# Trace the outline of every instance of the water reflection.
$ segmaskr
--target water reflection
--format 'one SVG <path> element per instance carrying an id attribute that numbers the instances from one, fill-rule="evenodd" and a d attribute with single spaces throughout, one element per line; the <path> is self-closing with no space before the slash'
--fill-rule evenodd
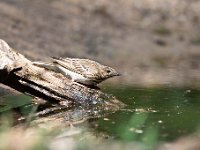
<path id="1" fill-rule="evenodd" d="M 127 105 L 127 106 L 114 113 L 105 116 L 99 119 L 91 120 L 91 123 L 95 125 L 95 131 L 105 133 L 111 137 L 123 141 L 140 141 L 149 145 L 154 145 L 158 141 L 170 141 L 184 135 L 193 133 L 198 130 L 200 123 L 200 117 L 199 119 L 200 111 L 199 107 L 200 105 L 200 89 L 173 88 L 159 88 L 145 89 L 129 87 L 123 87 L 117 88 L 109 87 L 102 89 L 107 93 L 111 93 Z M 5 96 L 6 101 L 5 106 L 9 106 L 9 108 L 5 108 L 2 104 L 0 111 L 5 111 L 5 109 L 9 109 L 18 107 L 18 106 L 27 104 L 31 102 L 31 98 L 23 95 L 15 96 Z M 91 111 L 95 113 L 96 109 L 86 111 L 82 112 L 83 108 L 70 112 L 68 110 L 68 115 L 64 114 L 65 121 L 70 120 L 79 120 L 81 115 L 84 118 L 89 118 L 84 115 L 93 116 L 92 118 L 99 118 L 95 114 L 91 114 Z M 22 113 L 25 112 L 30 112 L 31 109 L 20 108 Z M 102 110 L 98 108 L 98 110 Z"/>

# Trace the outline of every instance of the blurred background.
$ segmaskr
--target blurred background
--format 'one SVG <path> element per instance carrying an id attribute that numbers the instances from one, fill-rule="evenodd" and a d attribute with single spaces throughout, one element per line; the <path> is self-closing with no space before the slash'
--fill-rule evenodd
<path id="1" fill-rule="evenodd" d="M 127 105 L 126 107 L 116 112 L 106 116 L 88 120 L 79 126 L 78 125 L 68 131 L 65 122 L 58 121 L 54 123 L 55 119 L 46 120 L 49 117 L 44 117 L 45 126 L 38 119 L 34 120 L 30 127 L 25 130 L 24 128 L 11 128 L 14 124 L 14 119 L 18 117 L 13 110 L 20 110 L 21 114 L 27 115 L 27 126 L 31 120 L 31 114 L 35 108 L 26 107 L 31 103 L 32 98 L 13 92 L 16 95 L 10 95 L 0 84 L 0 149 L 28 149 L 27 146 L 33 145 L 33 149 L 71 149 L 107 149 L 146 149 L 150 147 L 159 150 L 181 150 L 195 150 L 200 149 L 200 108 L 200 32 L 200 0 L 0 0 L 0 38 L 6 41 L 12 47 L 30 59 L 35 60 L 50 61 L 49 57 L 69 57 L 88 58 L 112 67 L 124 75 L 103 82 L 104 85 L 102 91 L 113 94 L 118 99 Z M 10 110 L 15 115 L 4 115 Z M 123 142 L 128 142 L 125 148 Z"/>
<path id="2" fill-rule="evenodd" d="M 121 83 L 126 85 L 145 86 L 170 85 L 171 86 L 200 86 L 200 29 L 200 1 L 198 0 L 109 0 L 41 0 L 0 0 L 0 37 L 6 41 L 13 47 L 32 60 L 48 60 L 48 56 L 74 57 L 87 58 L 92 59 L 113 67 L 124 75 L 118 78 L 112 79 L 106 82 Z"/>

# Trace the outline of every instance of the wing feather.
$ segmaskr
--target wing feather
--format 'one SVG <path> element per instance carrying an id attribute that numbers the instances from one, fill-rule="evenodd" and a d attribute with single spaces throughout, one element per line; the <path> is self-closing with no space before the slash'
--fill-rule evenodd
<path id="1" fill-rule="evenodd" d="M 62 66 L 71 71 L 73 71 L 86 77 L 87 78 L 92 79 L 90 80 L 95 79 L 93 80 L 100 78 L 99 73 L 98 67 L 96 66 L 96 62 L 86 59 L 67 58 L 53 58 L 54 63 L 58 64 Z"/>

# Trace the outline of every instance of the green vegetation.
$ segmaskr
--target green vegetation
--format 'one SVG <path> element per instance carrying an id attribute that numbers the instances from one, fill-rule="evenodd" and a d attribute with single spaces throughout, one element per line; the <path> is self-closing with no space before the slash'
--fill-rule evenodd
<path id="1" fill-rule="evenodd" d="M 166 56 L 156 56 L 158 57 L 154 57 L 153 60 L 159 67 L 166 68 L 169 64 L 169 63 L 171 60 L 171 58 Z"/>
<path id="2" fill-rule="evenodd" d="M 191 44 L 199 46 L 200 44 L 200 37 L 195 38 L 191 39 L 190 43 L 191 41 Z"/>
<path id="3" fill-rule="evenodd" d="M 162 36 L 167 36 L 171 35 L 171 30 L 164 26 L 160 26 L 156 27 L 153 31 L 155 33 Z"/>

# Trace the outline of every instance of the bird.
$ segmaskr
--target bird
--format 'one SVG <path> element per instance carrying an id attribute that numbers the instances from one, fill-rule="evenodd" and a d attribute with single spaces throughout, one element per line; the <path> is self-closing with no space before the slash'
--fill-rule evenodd
<path id="1" fill-rule="evenodd" d="M 85 85 L 92 86 L 96 86 L 101 82 L 109 78 L 120 75 L 116 70 L 108 66 L 103 65 L 95 61 L 89 59 L 73 58 L 60 58 L 52 57 L 52 63 L 47 63 L 37 62 L 33 64 L 40 66 L 41 66 L 48 69 L 53 70 L 57 72 L 61 73 L 66 76 L 71 78 L 72 81 L 80 83 Z"/>

